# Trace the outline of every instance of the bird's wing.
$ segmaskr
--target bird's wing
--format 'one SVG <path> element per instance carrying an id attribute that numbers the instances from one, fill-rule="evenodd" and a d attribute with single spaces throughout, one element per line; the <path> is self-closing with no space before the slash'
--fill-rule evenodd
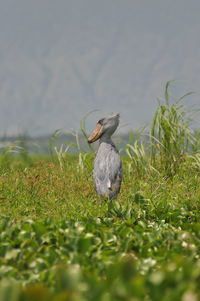
<path id="1" fill-rule="evenodd" d="M 109 152 L 104 154 L 104 156 L 101 155 L 97 156 L 95 163 L 94 176 L 96 189 L 98 193 L 99 194 L 106 195 L 111 193 L 116 194 L 119 192 L 122 179 L 122 166 L 118 151 L 114 148 L 112 148 Z"/>
<path id="2" fill-rule="evenodd" d="M 118 152 L 114 152 L 116 153 L 114 155 L 113 154 L 111 159 L 110 157 L 110 164 L 109 175 L 109 179 L 111 186 L 108 188 L 114 192 L 118 193 L 120 189 L 122 178 L 122 165 Z"/>

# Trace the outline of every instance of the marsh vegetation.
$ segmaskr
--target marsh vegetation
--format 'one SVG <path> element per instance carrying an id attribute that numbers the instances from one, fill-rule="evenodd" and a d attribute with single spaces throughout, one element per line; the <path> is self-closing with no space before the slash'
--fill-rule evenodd
<path id="1" fill-rule="evenodd" d="M 169 91 L 169 83 L 167 83 L 163 100 L 159 103 L 146 139 L 142 139 L 146 132 L 140 131 L 137 135 L 131 134 L 123 151 L 123 183 L 117 201 L 107 202 L 100 202 L 93 187 L 93 179 L 92 174 L 94 154 L 93 149 L 82 150 L 76 135 L 76 146 L 79 154 L 68 154 L 69 144 L 55 146 L 55 136 L 51 141 L 51 155 L 31 155 L 23 148 L 6 148 L 0 157 L 0 297 L 1 301 L 38 300 L 58 300 L 114 300 L 149 300 L 154 301 L 189 300 L 196 301 L 200 299 L 200 253 L 200 138 L 190 127 L 191 114 L 182 104 L 183 97 L 171 102 Z M 80 127 L 84 137 L 87 137 L 83 122 Z"/>

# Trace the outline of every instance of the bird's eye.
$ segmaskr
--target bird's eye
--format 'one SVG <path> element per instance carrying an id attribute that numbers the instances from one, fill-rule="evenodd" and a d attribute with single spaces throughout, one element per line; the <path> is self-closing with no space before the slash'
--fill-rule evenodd
<path id="1" fill-rule="evenodd" d="M 101 119 L 97 122 L 102 125 L 103 125 L 104 119 Z"/>

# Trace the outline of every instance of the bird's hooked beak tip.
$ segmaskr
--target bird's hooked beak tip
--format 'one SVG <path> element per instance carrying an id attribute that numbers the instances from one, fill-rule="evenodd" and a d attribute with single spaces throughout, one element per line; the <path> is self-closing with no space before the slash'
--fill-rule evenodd
<path id="1" fill-rule="evenodd" d="M 99 139 L 101 137 L 103 130 L 103 128 L 101 124 L 99 123 L 97 123 L 95 130 L 94 130 L 90 136 L 89 136 L 87 141 L 89 142 L 87 143 L 92 143 Z"/>

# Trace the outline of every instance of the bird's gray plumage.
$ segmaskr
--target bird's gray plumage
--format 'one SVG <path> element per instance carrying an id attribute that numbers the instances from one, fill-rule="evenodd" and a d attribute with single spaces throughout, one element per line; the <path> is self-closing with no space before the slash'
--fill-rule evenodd
<path id="1" fill-rule="evenodd" d="M 116 129 L 119 123 L 119 114 L 115 115 L 112 115 L 102 119 L 98 122 L 95 130 L 91 136 L 88 140 L 90 143 L 99 139 L 100 139 L 99 147 L 96 156 L 94 163 L 94 172 L 93 170 L 94 177 L 95 187 L 98 194 L 100 198 L 110 198 L 108 199 L 116 198 L 120 190 L 121 183 L 122 179 L 122 166 L 121 161 L 118 150 L 111 139 L 112 135 Z"/>

